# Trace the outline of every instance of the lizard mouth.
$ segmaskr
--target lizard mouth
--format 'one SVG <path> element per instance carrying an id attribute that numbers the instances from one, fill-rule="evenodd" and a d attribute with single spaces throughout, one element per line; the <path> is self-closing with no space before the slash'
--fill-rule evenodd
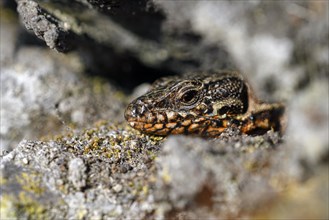
<path id="1" fill-rule="evenodd" d="M 165 124 L 161 124 L 159 123 L 155 124 L 143 122 L 133 121 L 129 122 L 128 122 L 131 127 L 140 131 L 147 134 L 152 134 L 156 135 L 165 136 L 168 134 L 169 131 L 170 130 L 166 128 Z"/>
<path id="2" fill-rule="evenodd" d="M 143 108 L 142 106 L 134 104 L 130 104 L 127 108 L 124 115 L 129 125 L 133 128 L 139 130 L 144 133 L 149 134 L 164 136 L 168 135 L 169 133 L 174 134 L 179 134 L 186 133 L 187 131 L 191 131 L 192 128 L 196 130 L 197 125 L 193 125 L 189 130 L 185 129 L 185 127 L 189 127 L 192 123 L 191 117 L 184 117 L 175 111 L 171 111 L 167 110 L 162 112 L 162 111 L 153 112 L 149 111 L 146 107 Z"/>
<path id="3" fill-rule="evenodd" d="M 203 123 L 207 120 L 203 117 L 195 118 L 195 116 L 188 114 L 181 114 L 175 111 L 169 111 L 171 110 L 153 112 L 146 110 L 148 108 L 141 108 L 141 106 L 134 104 L 129 104 L 125 112 L 125 117 L 128 123 L 131 127 L 140 131 L 144 133 L 153 135 L 166 136 L 169 134 L 178 134 L 199 133 L 204 129 Z"/>

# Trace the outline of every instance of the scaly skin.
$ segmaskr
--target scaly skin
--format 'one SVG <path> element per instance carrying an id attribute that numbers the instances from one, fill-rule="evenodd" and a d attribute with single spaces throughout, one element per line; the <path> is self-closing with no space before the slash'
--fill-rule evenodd
<path id="1" fill-rule="evenodd" d="M 149 134 L 164 136 L 171 134 L 194 134 L 206 137 L 215 137 L 219 135 L 228 128 L 236 128 L 242 133 L 253 135 L 263 134 L 269 130 L 282 131 L 282 121 L 284 110 L 284 106 L 279 103 L 268 104 L 257 101 L 254 97 L 249 86 L 238 72 L 222 71 L 209 71 L 192 73 L 184 77 L 168 77 L 157 80 L 152 86 L 151 90 L 144 95 L 136 99 L 129 104 L 125 112 L 125 117 L 130 126 L 144 133 Z"/>

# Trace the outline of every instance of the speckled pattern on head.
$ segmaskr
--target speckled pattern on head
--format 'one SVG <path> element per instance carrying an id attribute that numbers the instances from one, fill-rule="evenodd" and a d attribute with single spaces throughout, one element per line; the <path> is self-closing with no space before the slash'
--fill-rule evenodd
<path id="1" fill-rule="evenodd" d="M 229 127 L 235 127 L 243 133 L 250 134 L 262 134 L 269 130 L 280 131 L 282 127 L 281 123 L 284 110 L 284 106 L 278 103 L 270 104 L 262 103 L 256 100 L 253 95 L 249 86 L 245 81 L 240 73 L 232 71 L 212 71 L 190 73 L 184 77 L 178 77 L 178 76 L 162 78 L 154 82 L 149 92 L 130 103 L 125 112 L 125 117 L 130 126 L 144 133 L 165 136 L 171 134 L 195 134 L 207 137 L 213 137 L 217 136 Z"/>

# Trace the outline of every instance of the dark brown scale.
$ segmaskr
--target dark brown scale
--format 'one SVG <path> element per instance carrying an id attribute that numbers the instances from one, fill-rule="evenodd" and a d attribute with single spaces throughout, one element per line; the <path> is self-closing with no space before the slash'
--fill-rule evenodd
<path id="1" fill-rule="evenodd" d="M 283 127 L 282 123 L 284 111 L 284 105 L 276 103 L 269 104 L 258 102 L 251 93 L 249 87 L 238 72 L 213 71 L 208 73 L 202 72 L 196 72 L 181 78 L 177 77 L 170 77 L 157 80 L 152 86 L 151 90 L 128 105 L 125 114 L 125 118 L 131 126 L 145 133 L 165 136 L 171 134 L 196 134 L 208 137 L 215 137 L 219 135 L 226 129 L 230 127 L 234 127 L 239 129 L 241 133 L 252 135 L 262 134 L 270 130 L 281 131 Z"/>

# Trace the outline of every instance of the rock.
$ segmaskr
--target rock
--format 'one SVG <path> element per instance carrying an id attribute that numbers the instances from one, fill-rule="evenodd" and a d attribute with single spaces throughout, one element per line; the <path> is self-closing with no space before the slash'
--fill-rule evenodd
<path id="1" fill-rule="evenodd" d="M 79 158 L 75 158 L 71 160 L 68 165 L 68 174 L 69 178 L 68 179 L 76 189 L 80 190 L 84 187 L 86 186 L 86 167 L 84 164 L 83 160 Z"/>
<path id="2" fill-rule="evenodd" d="M 113 118 L 113 122 L 123 121 L 123 110 L 124 100 L 120 97 L 121 91 L 109 82 L 103 82 L 99 79 L 95 78 L 89 82 L 82 73 L 84 68 L 79 57 L 73 54 L 68 55 L 52 53 L 45 49 L 24 47 L 15 52 L 15 42 L 10 40 L 17 38 L 14 26 L 10 26 L 13 22 L 8 21 L 2 28 L 9 28 L 1 30 L 1 49 L 4 49 L 6 56 L 1 57 L 1 105 L 0 109 L 1 117 L 1 125 L 0 129 L 1 139 L 0 151 L 5 151 L 10 150 L 20 142 L 23 137 L 33 139 L 37 139 L 49 135 L 53 136 L 71 127 L 87 126 L 103 119 Z M 7 40 L 6 43 L 2 40 Z"/>
<path id="3" fill-rule="evenodd" d="M 328 102 L 323 100 L 329 100 L 328 90 L 329 92 L 328 82 L 317 80 L 311 83 L 309 87 L 297 95 L 291 102 L 289 108 L 289 113 L 288 117 L 289 119 L 287 133 L 289 137 L 287 141 L 291 146 L 295 146 L 297 151 L 301 154 L 305 161 L 309 164 L 316 164 L 323 160 L 327 160 L 329 153 L 329 140 L 328 136 L 329 132 L 329 114 L 328 116 L 329 109 Z"/>
<path id="4" fill-rule="evenodd" d="M 298 160 L 281 160 L 279 164 L 276 159 L 281 158 L 282 154 L 288 154 L 292 153 L 282 145 L 275 144 L 276 148 L 271 143 L 276 142 L 278 137 L 273 136 L 269 133 L 260 138 L 258 137 L 253 138 L 246 136 L 237 139 L 228 137 L 228 141 L 207 141 L 199 139 L 182 137 L 172 137 L 164 144 L 164 148 L 159 157 L 158 161 L 160 170 L 160 174 L 156 199 L 158 202 L 168 204 L 160 215 L 170 218 L 180 213 L 187 218 L 193 217 L 198 218 L 216 218 L 214 217 L 226 218 L 229 216 L 239 216 L 250 215 L 251 210 L 257 210 L 260 208 L 257 204 L 269 203 L 274 198 L 280 194 L 281 188 L 272 185 L 271 181 L 278 179 L 282 180 L 282 185 L 287 184 L 293 179 L 299 179 L 302 172 L 297 173 L 289 172 L 282 176 L 281 171 L 287 169 L 287 167 L 299 167 Z M 239 146 L 235 145 L 238 142 L 243 144 Z"/>
<path id="5" fill-rule="evenodd" d="M 34 218 L 49 218 L 55 216 L 62 219 L 69 218 L 94 218 L 98 217 L 107 218 L 130 217 L 139 219 L 147 216 L 150 211 L 155 209 L 151 199 L 154 185 L 151 180 L 156 170 L 153 163 L 154 157 L 159 148 L 149 137 L 137 137 L 133 131 L 129 134 L 120 127 L 113 127 L 108 124 L 83 132 L 60 137 L 56 141 L 42 142 L 24 141 L 8 154 L 2 157 L 0 163 L 2 186 L 1 199 L 6 205 L 3 218 L 14 216 Z M 136 148 L 134 142 L 144 143 L 144 147 Z M 120 169 L 121 166 L 132 167 L 124 172 Z M 117 131 L 115 135 L 108 135 L 111 131 Z M 135 208 L 129 209 L 134 202 Z M 24 200 L 19 199 L 24 194 Z"/>
<path id="6" fill-rule="evenodd" d="M 28 1 L 22 0 L 17 2 L 18 6 L 17 7 L 17 11 L 22 15 L 22 19 L 25 26 L 28 30 L 32 30 L 36 35 L 38 37 L 44 40 L 51 49 L 55 49 L 62 52 L 66 52 L 70 50 L 73 46 L 74 38 L 74 34 L 66 29 L 65 31 L 65 26 L 59 22 L 56 18 L 52 16 L 48 13 L 35 2 L 33 1 Z"/>
<path id="7" fill-rule="evenodd" d="M 207 180 L 206 178 L 208 174 L 204 168 L 201 163 L 200 156 L 197 151 L 188 148 L 191 145 L 186 145 L 186 138 L 169 138 L 165 143 L 163 147 L 163 152 L 164 156 L 159 159 L 160 167 L 162 167 L 162 171 L 159 178 L 162 179 L 164 184 L 169 183 L 173 188 L 169 193 L 163 190 L 164 196 L 171 201 L 175 202 L 178 208 L 184 207 L 188 202 L 192 201 L 195 196 L 199 191 L 205 185 Z M 199 142 L 193 141 L 194 144 Z M 192 178 L 197 176 L 199 178 Z M 181 147 L 186 146 L 187 148 Z"/>
<path id="8" fill-rule="evenodd" d="M 116 193 L 120 192 L 122 189 L 123 188 L 122 185 L 118 184 L 114 186 L 113 189 Z"/>

